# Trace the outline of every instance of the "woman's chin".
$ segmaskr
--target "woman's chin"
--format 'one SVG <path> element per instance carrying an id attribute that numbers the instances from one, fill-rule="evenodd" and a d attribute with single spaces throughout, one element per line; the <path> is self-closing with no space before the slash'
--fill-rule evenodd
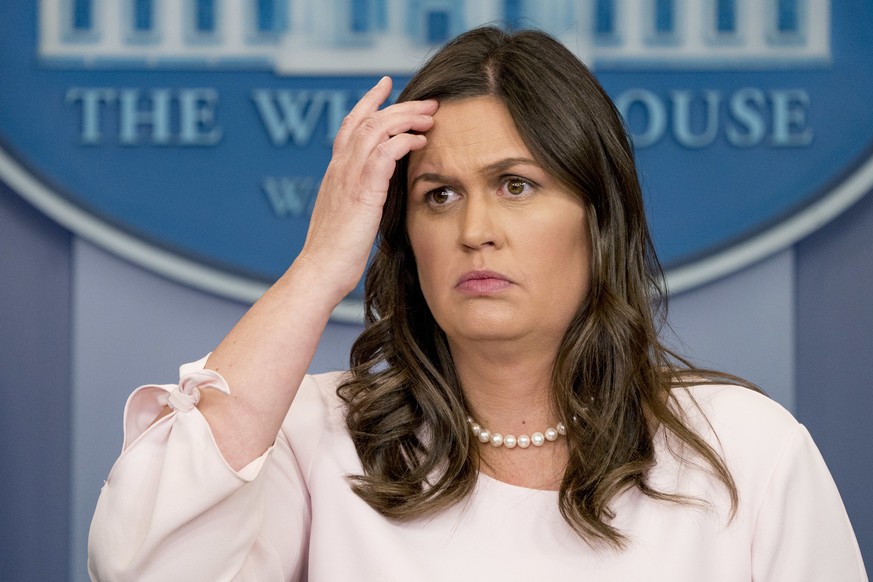
<path id="1" fill-rule="evenodd" d="M 444 325 L 443 329 L 450 340 L 463 341 L 510 341 L 517 340 L 539 333 L 534 326 L 526 324 L 515 313 L 485 312 L 479 312 L 460 318 L 449 325 Z"/>

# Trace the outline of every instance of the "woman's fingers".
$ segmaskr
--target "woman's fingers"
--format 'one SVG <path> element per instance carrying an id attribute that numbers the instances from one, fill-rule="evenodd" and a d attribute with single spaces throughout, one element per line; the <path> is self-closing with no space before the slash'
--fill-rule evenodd
<path id="1" fill-rule="evenodd" d="M 334 144 L 333 160 L 327 172 L 336 180 L 329 180 L 334 187 L 345 184 L 332 193 L 341 196 L 351 196 L 356 199 L 364 199 L 371 204 L 381 204 L 384 199 L 396 162 L 412 150 L 422 147 L 426 140 L 415 133 L 424 133 L 431 128 L 438 103 L 434 100 L 402 102 L 378 109 L 390 93 L 391 79 L 384 76 L 355 106 L 346 118 Z"/>
<path id="2" fill-rule="evenodd" d="M 387 190 L 388 183 L 394 171 L 397 161 L 410 152 L 425 147 L 427 140 L 423 135 L 417 134 L 403 133 L 395 136 L 377 145 L 362 171 L 360 183 L 364 194 L 376 195 L 375 203 L 383 204 Z"/>
<path id="3" fill-rule="evenodd" d="M 362 120 L 355 134 L 345 147 L 346 149 L 350 147 L 356 150 L 370 150 L 378 144 L 396 135 L 411 131 L 422 132 L 427 131 L 432 125 L 432 115 L 436 109 L 436 101 L 410 102 L 413 107 L 399 108 L 399 104 L 369 116 Z"/>
<path id="4" fill-rule="evenodd" d="M 392 81 L 389 77 L 385 76 L 361 98 L 343 120 L 334 141 L 334 152 L 343 147 L 356 129 L 362 119 L 376 111 L 390 94 L 392 85 Z"/>
<path id="5" fill-rule="evenodd" d="M 400 133 L 411 131 L 426 131 L 430 126 L 429 116 L 435 112 L 438 106 L 435 100 L 405 102 L 391 105 L 381 110 L 379 108 L 390 94 L 391 82 L 390 77 L 383 77 L 353 108 L 344 119 L 333 144 L 334 155 L 344 153 L 353 142 L 365 148 L 372 148 L 378 143 Z"/>

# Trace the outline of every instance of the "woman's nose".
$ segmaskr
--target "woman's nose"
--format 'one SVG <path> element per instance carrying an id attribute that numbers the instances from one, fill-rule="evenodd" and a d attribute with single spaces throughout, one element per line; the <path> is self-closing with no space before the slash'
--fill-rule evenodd
<path id="1" fill-rule="evenodd" d="M 468 193 L 460 218 L 459 233 L 460 242 L 464 247 L 475 250 L 485 247 L 502 247 L 503 239 L 497 214 L 498 210 L 490 200 L 488 196 Z"/>

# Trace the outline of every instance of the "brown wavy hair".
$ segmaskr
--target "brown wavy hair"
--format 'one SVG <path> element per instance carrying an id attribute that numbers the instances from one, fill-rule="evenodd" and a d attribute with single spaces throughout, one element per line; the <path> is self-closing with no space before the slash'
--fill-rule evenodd
<path id="1" fill-rule="evenodd" d="M 689 384 L 689 372 L 709 382 L 726 377 L 710 371 L 694 369 L 660 342 L 657 332 L 666 312 L 664 277 L 648 229 L 632 148 L 620 115 L 591 72 L 561 43 L 541 31 L 506 32 L 493 26 L 466 32 L 443 47 L 410 80 L 397 101 L 436 99 L 443 102 L 488 94 L 505 104 L 526 146 L 549 173 L 580 196 L 585 203 L 592 244 L 590 292 L 564 335 L 551 375 L 552 394 L 559 417 L 578 420 L 568 426 L 567 442 L 569 459 L 559 490 L 559 510 L 571 527 L 588 543 L 624 547 L 626 537 L 611 524 L 610 502 L 626 488 L 635 487 L 650 497 L 675 502 L 693 501 L 671 492 L 654 491 L 645 478 L 655 462 L 654 431 L 662 426 L 683 445 L 684 457 L 699 460 L 725 485 L 735 511 L 738 494 L 729 470 L 717 452 L 685 424 L 679 407 L 671 402 L 671 387 Z M 365 282 L 365 328 L 351 350 L 351 372 L 337 390 L 347 406 L 347 427 L 363 466 L 363 474 L 350 476 L 351 486 L 362 499 L 389 519 L 406 520 L 438 512 L 468 497 L 476 482 L 479 468 L 478 441 L 472 437 L 466 422 L 466 402 L 443 331 L 437 325 L 420 290 L 415 261 L 406 232 L 407 159 L 401 160 L 393 177 L 382 221 L 378 248 Z"/>

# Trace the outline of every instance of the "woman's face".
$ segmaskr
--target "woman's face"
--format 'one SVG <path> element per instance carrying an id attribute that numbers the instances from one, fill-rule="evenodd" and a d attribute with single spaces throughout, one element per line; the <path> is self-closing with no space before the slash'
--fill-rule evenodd
<path id="1" fill-rule="evenodd" d="M 452 343 L 464 340 L 527 340 L 559 343 L 589 289 L 591 248 L 583 202 L 544 170 L 533 158 L 518 133 L 506 107 L 495 97 L 485 96 L 441 103 L 424 149 L 411 153 L 409 168 L 407 226 L 422 292 L 435 319 Z"/>

